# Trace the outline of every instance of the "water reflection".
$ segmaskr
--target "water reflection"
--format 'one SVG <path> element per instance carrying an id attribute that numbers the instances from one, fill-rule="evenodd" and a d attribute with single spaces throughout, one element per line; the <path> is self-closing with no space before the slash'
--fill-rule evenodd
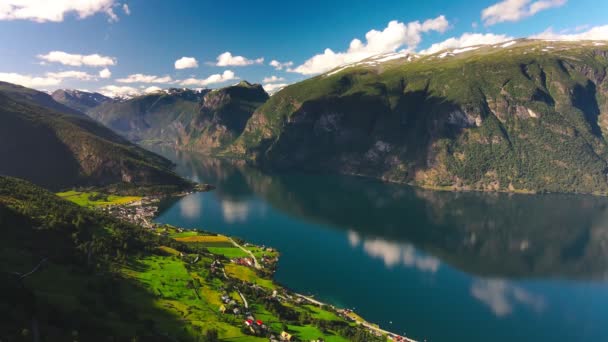
<path id="1" fill-rule="evenodd" d="M 402 265 L 406 267 L 413 267 L 423 272 L 428 272 L 435 273 L 439 269 L 440 263 L 439 259 L 429 256 L 421 255 L 411 244 L 405 243 L 396 243 L 379 238 L 366 238 L 362 239 L 356 231 L 349 231 L 347 235 L 351 247 L 359 247 L 361 244 L 363 249 L 369 256 L 382 259 L 386 267 L 391 268 L 398 265 Z"/>
<path id="2" fill-rule="evenodd" d="M 249 204 L 245 202 L 235 202 L 228 200 L 222 200 L 221 203 L 222 214 L 225 221 L 229 223 L 241 222 L 245 222 L 247 220 L 250 208 Z"/>
<path id="3" fill-rule="evenodd" d="M 180 211 L 183 216 L 192 219 L 199 217 L 202 213 L 202 198 L 195 196 L 188 196 L 179 201 Z"/>
<path id="4" fill-rule="evenodd" d="M 529 292 L 504 280 L 475 280 L 471 287 L 471 295 L 478 300 L 489 307 L 496 316 L 503 317 L 512 313 L 516 304 L 522 305 L 538 313 L 542 312 L 545 308 L 545 301 L 543 297 Z"/>
<path id="5" fill-rule="evenodd" d="M 411 254 L 409 247 L 413 248 L 467 272 L 493 278 L 540 277 L 589 278 L 602 279 L 606 277 L 608 266 L 608 199 L 586 196 L 554 195 L 536 196 L 520 195 L 436 192 L 351 177 L 326 176 L 270 175 L 248 167 L 243 162 L 214 159 L 179 152 L 171 158 L 177 158 L 180 173 L 218 185 L 215 195 L 222 200 L 222 211 L 227 222 L 244 222 L 251 213 L 251 207 L 247 201 L 254 195 L 262 198 L 269 204 L 287 214 L 348 231 L 351 241 L 367 237 L 362 246 L 369 255 L 383 259 L 387 267 L 403 262 L 432 270 L 440 265 L 433 261 L 422 262 Z M 181 203 L 186 216 L 202 210 L 200 203 Z"/>

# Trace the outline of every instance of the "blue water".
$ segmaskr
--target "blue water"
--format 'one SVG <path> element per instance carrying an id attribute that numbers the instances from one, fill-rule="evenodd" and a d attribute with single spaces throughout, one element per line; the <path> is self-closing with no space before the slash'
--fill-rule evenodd
<path id="1" fill-rule="evenodd" d="M 216 191 L 193 194 L 166 205 L 158 218 L 158 222 L 219 232 L 280 249 L 281 257 L 275 279 L 284 286 L 342 307 L 353 308 L 369 321 L 377 323 L 382 327 L 424 341 L 608 341 L 608 199 L 588 196 L 564 195 L 521 195 L 433 192 L 361 178 L 330 175 L 270 174 L 245 166 L 241 163 L 217 160 L 194 154 L 164 150 L 160 152 L 177 163 L 177 173 L 192 179 L 217 185 Z"/>

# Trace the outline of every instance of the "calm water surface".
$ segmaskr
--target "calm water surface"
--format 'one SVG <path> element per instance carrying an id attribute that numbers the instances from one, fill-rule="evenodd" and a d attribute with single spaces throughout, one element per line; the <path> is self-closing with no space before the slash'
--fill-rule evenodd
<path id="1" fill-rule="evenodd" d="M 329 175 L 269 174 L 239 164 L 187 153 L 164 150 L 160 152 L 178 164 L 177 172 L 193 180 L 215 184 L 218 190 L 186 196 L 163 209 L 156 221 L 191 228 L 199 228 L 240 237 L 249 241 L 278 248 L 282 253 L 275 279 L 286 287 L 341 307 L 354 308 L 367 319 L 389 330 L 427 341 L 608 341 L 608 199 L 573 195 L 519 195 L 435 192 L 359 178 Z"/>

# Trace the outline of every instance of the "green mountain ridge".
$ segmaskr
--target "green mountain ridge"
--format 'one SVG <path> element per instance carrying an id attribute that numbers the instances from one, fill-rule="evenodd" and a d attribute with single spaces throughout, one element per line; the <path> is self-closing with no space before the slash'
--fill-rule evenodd
<path id="1" fill-rule="evenodd" d="M 64 111 L 63 106 L 45 94 L 30 89 L 3 84 L 0 90 L 0 161 L 0 174 L 22 178 L 51 189 L 85 185 L 105 186 L 114 184 L 186 186 L 187 182 L 172 172 L 172 163 L 166 159 L 132 144 L 125 139 L 79 112 Z M 16 94 L 10 91 L 4 91 L 7 87 L 21 90 Z"/>
<path id="2" fill-rule="evenodd" d="M 254 113 L 241 136 L 223 154 L 248 158 L 263 166 L 284 169 L 303 169 L 361 175 L 438 189 L 533 192 L 545 191 L 607 194 L 608 146 L 604 135 L 608 133 L 608 82 L 605 77 L 608 66 L 608 47 L 598 42 L 555 42 L 531 40 L 519 40 L 496 45 L 444 51 L 426 56 L 391 54 L 365 60 L 289 86 L 277 93 Z"/>

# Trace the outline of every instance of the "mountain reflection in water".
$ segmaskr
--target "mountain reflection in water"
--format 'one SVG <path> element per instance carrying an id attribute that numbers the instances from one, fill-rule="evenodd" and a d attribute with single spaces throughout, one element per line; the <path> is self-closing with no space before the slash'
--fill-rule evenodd
<path id="1" fill-rule="evenodd" d="M 604 321 L 608 314 L 608 198 L 557 194 L 535 195 L 436 192 L 364 178 L 317 174 L 275 174 L 248 167 L 244 162 L 215 159 L 185 152 L 159 151 L 176 162 L 178 174 L 218 186 L 213 192 L 188 195 L 162 209 L 158 221 L 237 236 L 255 243 L 273 246 L 282 251 L 276 280 L 294 290 L 314 295 L 320 299 L 342 307 L 356 308 L 363 316 L 387 329 L 406 334 L 419 340 L 438 341 L 530 341 L 564 339 L 579 341 L 608 340 L 608 328 Z"/>

